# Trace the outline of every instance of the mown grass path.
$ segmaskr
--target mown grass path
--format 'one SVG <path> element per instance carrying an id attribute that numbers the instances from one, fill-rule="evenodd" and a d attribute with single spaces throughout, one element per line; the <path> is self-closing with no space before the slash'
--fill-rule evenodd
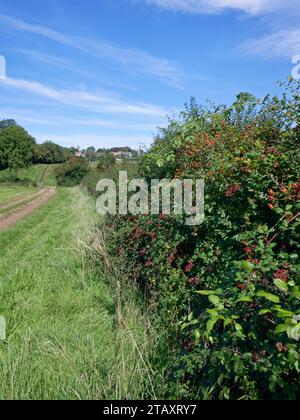
<path id="1" fill-rule="evenodd" d="M 7 229 L 32 213 L 42 206 L 56 194 L 56 188 L 45 188 L 47 189 L 40 190 L 33 196 L 22 201 L 12 205 L 8 205 L 8 207 L 0 208 L 0 231 Z"/>
<path id="2" fill-rule="evenodd" d="M 21 198 L 30 194 L 33 194 L 36 190 L 37 189 L 24 187 L 12 186 L 0 185 L 0 208 L 4 205 L 10 200 Z"/>
<path id="3" fill-rule="evenodd" d="M 144 383 L 151 384 L 151 369 L 147 360 L 151 338 L 134 300 L 122 308 L 126 327 L 120 327 L 116 321 L 116 305 L 114 293 L 105 278 L 86 256 L 83 244 L 90 238 L 91 230 L 96 218 L 94 202 L 80 188 L 69 190 L 59 190 L 58 194 L 41 208 L 7 231 L 0 233 L 0 315 L 5 317 L 7 324 L 7 340 L 0 342 L 0 399 L 87 399 L 142 398 L 149 393 Z"/>

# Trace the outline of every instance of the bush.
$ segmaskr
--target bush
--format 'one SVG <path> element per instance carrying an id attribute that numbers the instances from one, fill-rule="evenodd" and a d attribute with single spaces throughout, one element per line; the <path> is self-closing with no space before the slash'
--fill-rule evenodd
<path id="1" fill-rule="evenodd" d="M 299 86 L 291 81 L 283 98 L 266 98 L 260 101 L 248 94 L 241 94 L 231 108 L 217 107 L 207 111 L 193 103 L 182 115 L 180 121 L 170 121 L 169 127 L 161 132 L 143 163 L 143 173 L 148 178 L 203 178 L 206 183 L 205 211 L 206 215 L 204 223 L 197 227 L 184 226 L 184 216 L 158 216 L 118 217 L 114 221 L 110 234 L 113 254 L 118 253 L 126 264 L 133 282 L 139 285 L 147 297 L 151 309 L 159 312 L 177 354 L 170 372 L 170 388 L 167 397 L 199 398 L 208 397 L 218 399 L 295 399 L 300 397 L 299 374 L 300 300 L 299 275 L 300 180 L 299 129 L 299 94 Z"/>
<path id="2" fill-rule="evenodd" d="M 34 159 L 34 163 L 39 164 L 48 164 L 63 163 L 67 161 L 72 155 L 72 150 L 65 148 L 50 141 L 48 141 L 42 144 L 38 144 L 35 146 Z"/>
<path id="3" fill-rule="evenodd" d="M 55 175 L 57 179 L 58 185 L 63 186 L 69 187 L 79 185 L 84 177 L 88 174 L 89 171 L 88 166 L 89 168 L 88 161 L 84 158 L 71 157 L 67 163 L 58 166 L 55 171 Z"/>
<path id="4" fill-rule="evenodd" d="M 34 181 L 28 178 L 19 178 L 19 176 L 15 174 L 12 173 L 11 175 L 4 176 L 0 178 L 0 184 L 10 186 L 15 186 L 15 185 L 27 187 L 36 187 L 38 186 L 37 182 Z"/>
<path id="5" fill-rule="evenodd" d="M 103 172 L 108 169 L 112 167 L 116 164 L 116 159 L 114 155 L 108 152 L 103 152 L 99 158 L 98 157 L 97 170 L 99 172 Z"/>

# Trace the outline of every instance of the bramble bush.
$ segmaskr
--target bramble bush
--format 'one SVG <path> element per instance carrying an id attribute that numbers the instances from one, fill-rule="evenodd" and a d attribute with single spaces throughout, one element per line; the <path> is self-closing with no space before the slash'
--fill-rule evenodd
<path id="1" fill-rule="evenodd" d="M 156 178 L 205 179 L 205 220 L 201 226 L 190 227 L 184 224 L 185 216 L 121 216 L 114 219 L 110 231 L 111 253 L 118 254 L 133 282 L 143 290 L 151 309 L 159 315 L 169 335 L 169 340 L 176 354 L 169 371 L 169 386 L 165 396 L 179 398 L 243 399 L 295 399 L 300 397 L 299 371 L 300 301 L 299 277 L 300 267 L 299 250 L 300 182 L 299 175 L 300 107 L 299 84 L 291 80 L 282 87 L 286 89 L 282 98 L 266 97 L 261 101 L 248 94 L 240 94 L 232 107 L 213 107 L 208 109 L 198 106 L 193 100 L 178 121 L 170 120 L 169 126 L 161 131 L 150 151 L 146 155 L 141 169 L 147 179 Z"/>
<path id="2" fill-rule="evenodd" d="M 89 166 L 88 162 L 85 158 L 77 157 L 72 157 L 65 163 L 57 166 L 55 170 L 55 175 L 59 186 L 71 187 L 80 184 L 83 178 L 88 174 L 89 170 Z"/>

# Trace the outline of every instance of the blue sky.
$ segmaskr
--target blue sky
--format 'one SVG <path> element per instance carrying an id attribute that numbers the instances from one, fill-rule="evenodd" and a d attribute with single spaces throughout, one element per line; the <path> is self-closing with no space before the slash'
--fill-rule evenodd
<path id="1" fill-rule="evenodd" d="M 179 111 L 192 95 L 200 102 L 210 99 L 215 102 L 230 103 L 239 91 L 249 91 L 260 96 L 277 91 L 276 81 L 287 79 L 292 70 L 292 57 L 300 54 L 300 0 L 42 0 L 0 0 L 0 55 L 5 57 L 7 64 L 7 78 L 0 81 L 0 118 L 14 118 L 41 142 L 49 139 L 66 146 L 97 147 L 150 145 L 157 127 L 166 124 L 166 116 Z"/>

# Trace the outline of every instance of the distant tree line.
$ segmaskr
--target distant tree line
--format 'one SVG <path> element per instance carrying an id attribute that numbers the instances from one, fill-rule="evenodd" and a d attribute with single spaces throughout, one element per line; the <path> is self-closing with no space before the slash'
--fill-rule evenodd
<path id="1" fill-rule="evenodd" d="M 42 144 L 37 144 L 35 139 L 22 127 L 16 123 L 16 121 L 10 119 L 8 120 L 0 120 L 0 170 L 6 169 L 15 170 L 28 166 L 31 164 L 46 164 L 63 163 L 73 156 L 75 149 L 68 149 L 49 141 Z"/>
<path id="2" fill-rule="evenodd" d="M 86 157 L 89 161 L 94 162 L 99 161 L 103 161 L 103 158 L 108 158 L 110 154 L 115 156 L 119 154 L 119 157 L 122 157 L 122 153 L 124 158 L 126 155 L 130 155 L 132 157 L 137 157 L 139 153 L 135 150 L 134 150 L 129 147 L 115 147 L 110 149 L 102 148 L 97 149 L 93 146 L 91 146 L 86 149 L 81 151 L 80 153 L 77 149 L 77 152 L 82 156 Z"/>
<path id="3" fill-rule="evenodd" d="M 101 148 L 97 149 L 92 146 L 81 152 L 79 148 L 66 148 L 54 143 L 51 141 L 47 141 L 42 144 L 37 144 L 36 140 L 22 127 L 13 119 L 8 119 L 4 120 L 0 120 L 0 170 L 8 169 L 13 172 L 17 171 L 32 164 L 59 164 L 56 169 L 56 175 L 59 185 L 71 186 L 80 183 L 81 179 L 85 176 L 92 170 L 89 165 L 89 161 L 98 163 L 92 169 L 96 172 L 102 172 L 114 167 L 116 163 L 116 157 L 129 154 L 133 157 L 138 156 L 137 152 L 128 147 L 121 147 L 109 149 Z"/>
<path id="4" fill-rule="evenodd" d="M 41 144 L 37 144 L 35 147 L 34 159 L 34 163 L 44 164 L 63 163 L 67 161 L 73 154 L 72 149 L 65 148 L 50 141 L 46 141 L 45 143 Z"/>

